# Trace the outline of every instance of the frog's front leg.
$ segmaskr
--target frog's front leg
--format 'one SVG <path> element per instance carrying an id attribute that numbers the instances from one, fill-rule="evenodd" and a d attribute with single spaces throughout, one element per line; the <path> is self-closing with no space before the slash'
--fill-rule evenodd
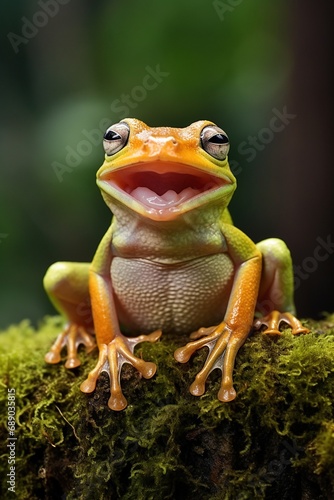
<path id="1" fill-rule="evenodd" d="M 293 270 L 291 256 L 287 247 L 283 241 L 275 238 L 271 238 L 258 243 L 257 246 L 261 253 L 263 258 L 263 267 L 256 312 L 258 319 L 255 320 L 254 326 L 257 330 L 263 326 L 268 327 L 262 332 L 271 335 L 281 335 L 280 326 L 283 321 L 291 327 L 292 334 L 307 333 L 309 332 L 295 316 L 295 309 L 293 297 L 294 291 L 294 283 Z"/>
<path id="2" fill-rule="evenodd" d="M 239 349 L 245 341 L 251 329 L 253 321 L 255 308 L 261 276 L 261 255 L 253 242 L 245 235 L 233 226 L 223 227 L 223 233 L 225 237 L 228 249 L 228 253 L 235 265 L 233 285 L 224 320 L 218 326 L 207 328 L 202 328 L 192 334 L 191 338 L 195 340 L 176 350 L 174 354 L 176 360 L 183 363 L 187 362 L 193 353 L 204 346 L 209 347 L 209 354 L 202 369 L 197 375 L 189 390 L 193 395 L 200 396 L 205 392 L 205 383 L 208 376 L 216 367 L 222 371 L 222 380 L 220 389 L 218 393 L 218 399 L 224 402 L 232 400 L 237 396 L 233 384 L 233 370 L 236 356 Z"/>
<path id="3" fill-rule="evenodd" d="M 111 250 L 112 230 L 112 225 L 101 242 L 96 253 L 89 271 L 89 286 L 95 330 L 99 351 L 99 359 L 94 369 L 89 373 L 88 377 L 80 386 L 81 392 L 90 393 L 95 390 L 97 380 L 101 372 L 106 371 L 110 378 L 110 390 L 111 394 L 108 405 L 112 410 L 120 411 L 127 406 L 127 402 L 122 392 L 120 381 L 121 368 L 124 363 L 128 363 L 135 367 L 146 379 L 151 378 L 156 373 L 156 365 L 151 362 L 147 362 L 137 357 L 133 353 L 135 346 L 143 341 L 156 342 L 161 335 L 162 331 L 158 330 L 148 335 L 141 335 L 137 337 L 126 337 L 121 334 L 113 295 L 112 280 L 110 269 L 112 258 Z"/>
<path id="4" fill-rule="evenodd" d="M 77 354 L 78 348 L 80 344 L 84 344 L 88 351 L 95 347 L 95 341 L 91 334 L 93 331 L 93 325 L 88 286 L 89 263 L 58 262 L 49 267 L 44 279 L 44 286 L 52 302 L 57 310 L 66 318 L 68 322 L 65 328 L 60 334 L 45 357 L 45 361 L 52 364 L 58 363 L 61 359 L 61 352 L 66 345 L 67 349 L 67 359 L 65 365 L 66 368 L 74 368 L 80 365 L 80 361 Z"/>

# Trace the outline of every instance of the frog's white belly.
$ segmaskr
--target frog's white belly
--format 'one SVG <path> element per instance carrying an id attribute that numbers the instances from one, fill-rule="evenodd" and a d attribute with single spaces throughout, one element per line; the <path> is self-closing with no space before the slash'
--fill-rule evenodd
<path id="1" fill-rule="evenodd" d="M 115 257 L 112 262 L 111 269 L 112 283 L 115 296 L 116 306 L 120 324 L 132 333 L 148 333 L 159 328 L 164 332 L 188 333 L 204 326 L 212 326 L 223 320 L 232 285 L 234 273 L 234 266 L 228 255 L 223 253 L 208 256 L 177 264 L 164 264 L 142 259 L 130 259 Z"/>

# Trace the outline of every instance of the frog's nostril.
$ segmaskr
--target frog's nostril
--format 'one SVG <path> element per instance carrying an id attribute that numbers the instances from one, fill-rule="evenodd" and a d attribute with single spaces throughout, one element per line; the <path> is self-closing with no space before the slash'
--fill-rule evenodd
<path id="1" fill-rule="evenodd" d="M 178 144 L 178 141 L 173 136 L 163 137 L 158 137 L 152 136 L 146 140 L 145 143 L 151 143 L 163 146 L 167 144 L 174 144 L 174 145 Z"/>
<path id="2" fill-rule="evenodd" d="M 143 141 L 142 147 L 142 151 L 152 156 L 158 155 L 166 153 L 174 154 L 179 148 L 179 141 L 172 136 L 166 137 L 159 137 L 151 136 Z"/>

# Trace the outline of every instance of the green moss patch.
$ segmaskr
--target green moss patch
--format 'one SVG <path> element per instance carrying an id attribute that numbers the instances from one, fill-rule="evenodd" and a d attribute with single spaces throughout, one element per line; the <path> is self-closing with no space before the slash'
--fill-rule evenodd
<path id="1" fill-rule="evenodd" d="M 122 412 L 112 412 L 107 406 L 109 395 L 108 375 L 101 375 L 96 391 L 88 396 L 80 392 L 79 386 L 96 363 L 97 351 L 81 354 L 82 365 L 74 370 L 66 370 L 63 365 L 49 365 L 44 362 L 44 355 L 63 326 L 60 318 L 47 318 L 37 332 L 26 321 L 0 334 L 1 398 L 1 458 L 2 498 L 11 498 L 14 494 L 8 490 L 7 405 L 8 389 L 14 388 L 16 397 L 15 488 L 17 499 L 155 499 L 233 499 L 331 498 L 334 491 L 334 315 L 320 322 L 308 322 L 313 331 L 309 335 L 293 336 L 288 329 L 276 340 L 256 332 L 249 337 L 238 355 L 234 375 L 237 400 L 223 405 L 216 398 L 220 382 L 220 371 L 215 371 L 210 375 L 205 396 L 197 398 L 189 394 L 188 388 L 207 355 L 205 348 L 185 365 L 178 364 L 173 357 L 174 348 L 184 344 L 185 339 L 171 339 L 166 336 L 156 344 L 141 344 L 135 352 L 158 364 L 158 372 L 152 380 L 144 380 L 129 364 L 123 367 L 123 387 L 129 406 Z"/>

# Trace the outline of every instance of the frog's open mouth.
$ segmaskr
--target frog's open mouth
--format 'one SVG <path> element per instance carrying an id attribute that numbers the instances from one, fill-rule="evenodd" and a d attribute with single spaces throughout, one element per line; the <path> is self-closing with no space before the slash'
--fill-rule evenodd
<path id="1" fill-rule="evenodd" d="M 218 189 L 231 183 L 230 179 L 224 176 L 220 176 L 212 175 L 198 168 L 183 164 L 159 161 L 161 162 L 142 163 L 106 171 L 100 175 L 98 183 L 103 190 L 112 195 L 111 191 L 118 191 L 125 202 L 127 195 L 138 202 L 151 212 L 156 210 L 161 214 L 166 211 L 170 212 L 174 212 L 184 203 L 202 195 Z"/>

